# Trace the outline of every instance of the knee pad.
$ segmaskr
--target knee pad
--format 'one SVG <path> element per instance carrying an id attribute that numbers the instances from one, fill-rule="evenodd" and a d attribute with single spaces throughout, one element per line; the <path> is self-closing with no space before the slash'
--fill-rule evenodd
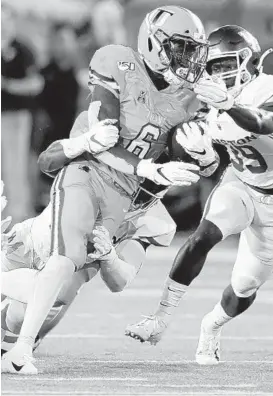
<path id="1" fill-rule="evenodd" d="M 250 275 L 242 274 L 244 275 L 237 275 L 233 277 L 232 276 L 231 283 L 232 287 L 237 297 L 242 297 L 244 298 L 249 297 L 254 294 L 261 285 L 262 283 L 256 278 Z"/>
<path id="2" fill-rule="evenodd" d="M 22 324 L 23 324 L 25 312 L 27 305 L 18 301 L 12 300 L 14 301 L 11 301 L 7 310 L 6 319 L 6 324 L 9 331 L 15 334 L 19 334 L 21 329 Z"/>

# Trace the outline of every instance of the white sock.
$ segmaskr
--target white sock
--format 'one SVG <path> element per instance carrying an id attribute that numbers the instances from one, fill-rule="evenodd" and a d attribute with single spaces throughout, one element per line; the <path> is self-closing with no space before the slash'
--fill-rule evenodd
<path id="1" fill-rule="evenodd" d="M 228 316 L 224 310 L 220 302 L 218 302 L 215 306 L 213 310 L 205 316 L 204 321 L 204 325 L 205 327 L 208 331 L 217 332 L 221 329 L 224 324 L 228 322 L 233 318 L 229 316 Z"/>
<path id="2" fill-rule="evenodd" d="M 19 355 L 24 353 L 30 355 L 32 354 L 32 349 L 37 335 L 42 325 L 54 303 L 62 286 L 67 279 L 72 276 L 75 269 L 74 263 L 69 259 L 63 256 L 51 256 L 45 266 L 38 274 L 36 279 L 34 291 L 29 299 L 22 328 L 15 348 L 20 351 Z"/>
<path id="3" fill-rule="evenodd" d="M 18 301 L 25 303 L 27 303 L 30 296 L 34 289 L 34 287 L 37 277 L 38 271 L 33 269 L 25 268 L 19 268 L 14 270 L 6 272 L 1 272 L 1 293 L 6 296 Z"/>
<path id="4" fill-rule="evenodd" d="M 165 284 L 161 300 L 158 308 L 156 312 L 156 316 L 161 316 L 165 320 L 169 321 L 176 308 L 178 307 L 180 301 L 186 292 L 186 291 L 188 287 L 189 286 L 181 284 L 169 278 L 168 278 Z"/>

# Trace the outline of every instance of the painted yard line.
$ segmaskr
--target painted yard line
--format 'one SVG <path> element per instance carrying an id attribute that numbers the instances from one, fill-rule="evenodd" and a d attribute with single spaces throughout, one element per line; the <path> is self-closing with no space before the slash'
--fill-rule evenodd
<path id="1" fill-rule="evenodd" d="M 183 385 L 175 384 L 165 384 L 164 382 L 164 387 L 169 388 L 200 388 L 217 389 L 221 388 L 230 389 L 241 389 L 250 388 L 252 389 L 257 387 L 256 385 L 252 384 L 244 384 L 230 385 L 226 385 L 206 384 L 194 384 L 190 385 L 182 384 Z M 158 387 L 158 383 L 150 384 L 140 384 L 136 386 L 145 387 L 149 387 L 153 388 L 154 387 Z"/>
<path id="2" fill-rule="evenodd" d="M 86 339 L 120 339 L 126 337 L 122 334 L 113 336 L 101 334 L 92 333 L 87 334 L 81 333 L 74 333 L 70 334 L 51 334 L 47 335 L 47 338 L 56 339 L 60 338 L 67 339 L 75 339 L 79 338 Z M 222 340 L 239 341 L 273 341 L 273 336 L 222 336 L 221 338 Z M 180 335 L 172 335 L 172 340 L 199 340 L 199 335 L 194 336 Z"/>
<path id="3" fill-rule="evenodd" d="M 31 376 L 25 376 L 23 377 L 10 377 L 10 379 L 18 381 L 30 380 L 34 381 L 51 381 L 51 382 L 55 381 L 59 382 L 84 381 L 126 381 L 131 380 L 128 378 L 124 379 L 112 377 L 113 378 L 106 378 L 102 377 L 98 378 L 67 378 L 38 378 Z M 241 389 L 250 388 L 252 389 L 258 387 L 254 384 L 238 384 L 234 385 L 202 384 L 169 384 L 164 382 L 164 388 L 201 388 L 216 389 L 220 388 L 233 389 Z M 158 383 L 141 384 L 133 385 L 138 387 L 157 387 L 157 388 L 161 385 L 157 382 Z M 137 380 L 141 382 L 141 379 Z M 145 381 L 149 381 L 146 378 Z"/>
<path id="4" fill-rule="evenodd" d="M 20 395 L 59 395 L 63 396 L 78 395 L 98 395 L 97 391 L 93 392 L 89 390 L 90 391 L 73 391 L 69 392 L 59 391 L 26 391 L 28 392 L 22 391 L 14 391 L 2 391 L 2 395 L 6 394 L 15 396 Z M 201 391 L 188 391 L 180 390 L 178 395 L 197 396 L 217 396 L 221 395 L 228 396 L 235 396 L 240 395 L 245 396 L 250 395 L 254 395 L 252 390 L 250 391 L 244 390 L 246 391 L 220 390 L 211 392 L 207 389 L 205 393 Z M 255 391 L 255 396 L 272 396 L 273 392 Z M 170 396 L 169 391 L 168 393 L 163 391 L 157 391 L 155 395 L 164 395 Z M 122 393 L 121 390 L 118 394 L 117 392 L 116 395 L 128 395 L 128 393 Z M 113 392 L 109 393 L 104 392 L 103 395 L 113 395 Z M 145 393 L 146 396 L 154 396 L 155 394 L 151 394 Z M 134 395 L 144 395 L 139 393 L 135 392 Z M 177 395 L 177 393 L 170 393 L 173 395 Z"/>
<path id="5" fill-rule="evenodd" d="M 137 364 L 146 364 L 167 365 L 188 364 L 190 363 L 195 364 L 196 364 L 196 360 L 172 360 L 168 361 L 168 360 L 164 361 L 154 360 L 87 360 L 85 361 L 89 363 L 100 364 L 132 364 L 130 365 Z M 247 360 L 235 361 L 233 360 L 225 361 L 224 360 L 220 362 L 220 365 L 225 364 L 268 364 L 272 365 L 273 361 L 261 360 Z"/>
<path id="6" fill-rule="evenodd" d="M 149 381 L 149 379 L 147 378 L 133 377 L 75 377 L 71 378 L 61 377 L 56 378 L 48 377 L 41 377 L 29 376 L 26 375 L 22 376 L 13 376 L 8 378 L 17 381 L 31 380 L 36 381 L 50 381 L 50 382 L 54 381 L 58 382 L 69 381 L 130 381 L 134 382 L 139 381 Z"/>

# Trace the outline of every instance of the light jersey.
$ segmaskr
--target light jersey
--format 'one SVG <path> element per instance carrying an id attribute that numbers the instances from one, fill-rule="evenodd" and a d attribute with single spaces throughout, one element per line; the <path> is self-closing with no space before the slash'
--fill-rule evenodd
<path id="1" fill-rule="evenodd" d="M 25 266 L 36 269 L 42 269 L 50 256 L 51 222 L 51 207 L 49 204 L 42 213 L 36 217 L 15 225 L 9 233 L 9 242 L 7 250 L 6 259 L 11 262 L 21 263 Z M 174 222 L 164 206 L 159 200 L 157 203 L 146 211 L 140 210 L 133 212 L 127 213 L 125 219 L 116 233 L 115 239 L 116 244 L 126 239 L 133 239 L 142 241 L 155 246 L 169 246 L 172 240 L 176 230 L 176 226 Z M 86 261 L 88 266 L 89 260 Z"/>
<path id="2" fill-rule="evenodd" d="M 209 133 L 215 143 L 219 143 L 227 147 L 235 175 L 245 183 L 262 188 L 273 188 L 273 132 L 269 135 L 260 135 L 248 132 L 237 125 L 229 115 L 225 112 L 220 115 L 218 115 L 216 110 L 211 110 L 207 120 L 210 126 Z M 245 87 L 238 98 L 237 102 L 243 105 L 249 105 L 257 108 L 266 103 L 272 103 L 273 95 L 273 75 L 261 74 L 254 80 Z"/>
<path id="3" fill-rule="evenodd" d="M 122 146 L 142 159 L 157 159 L 167 146 L 167 135 L 171 128 L 182 122 L 187 122 L 201 105 L 197 99 L 195 93 L 187 88 L 175 88 L 169 87 L 163 90 L 158 91 L 151 80 L 145 67 L 138 54 L 128 47 L 117 45 L 110 45 L 99 49 L 94 55 L 89 66 L 90 87 L 92 92 L 92 86 L 99 85 L 112 92 L 120 100 L 120 142 Z M 98 161 L 92 164 L 100 168 L 123 187 L 130 194 L 137 189 L 139 179 L 135 176 L 129 176 L 115 170 Z"/>

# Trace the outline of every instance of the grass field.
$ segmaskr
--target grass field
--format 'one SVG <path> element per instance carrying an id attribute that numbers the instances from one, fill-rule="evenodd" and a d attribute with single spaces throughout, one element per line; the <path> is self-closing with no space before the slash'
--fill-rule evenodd
<path id="1" fill-rule="evenodd" d="M 121 294 L 112 294 L 106 288 L 99 277 L 83 289 L 64 319 L 42 344 L 36 354 L 40 374 L 36 377 L 24 377 L 8 375 L 2 375 L 2 394 L 17 395 L 169 395 L 273 395 L 273 307 L 272 279 L 263 287 L 253 307 L 241 317 L 236 319 L 223 330 L 222 363 L 215 367 L 201 367 L 194 362 L 194 358 L 202 316 L 212 308 L 219 298 L 223 289 L 228 283 L 236 253 L 236 241 L 232 240 L 219 245 L 210 255 L 203 273 L 196 281 L 179 308 L 169 329 L 161 343 L 155 347 L 137 342 L 123 335 L 127 323 L 132 323 L 141 319 L 141 315 L 152 313 L 161 294 L 161 289 L 182 236 L 176 238 L 171 248 L 151 248 L 148 253 L 148 259 L 132 286 Z"/>

